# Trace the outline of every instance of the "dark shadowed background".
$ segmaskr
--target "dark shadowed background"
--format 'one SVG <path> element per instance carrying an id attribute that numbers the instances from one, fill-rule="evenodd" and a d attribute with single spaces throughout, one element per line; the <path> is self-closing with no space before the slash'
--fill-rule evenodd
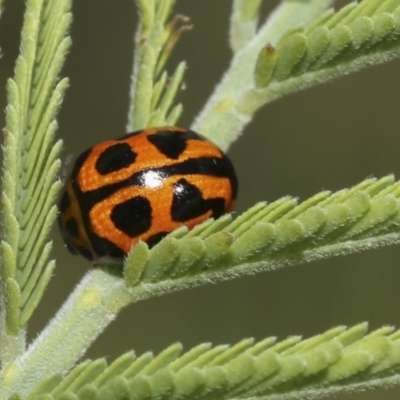
<path id="1" fill-rule="evenodd" d="M 308 337 L 338 325 L 352 325 L 369 320 L 371 330 L 386 325 L 400 326 L 400 264 L 400 248 L 395 246 L 340 258 L 326 260 L 156 298 L 130 306 L 121 313 L 86 354 L 92 358 L 107 355 L 110 361 L 123 352 L 133 349 L 139 354 L 149 350 L 158 352 L 173 342 L 181 341 L 187 349 L 201 342 L 209 341 L 215 344 L 234 343 L 245 337 L 260 339 L 273 335 L 282 339 L 294 334 Z M 390 172 L 400 176 L 399 150 L 400 146 L 400 60 L 362 71 L 333 82 L 286 97 L 264 107 L 229 151 L 238 173 L 240 184 L 237 212 L 241 212 L 260 200 L 273 201 L 285 194 L 305 199 L 323 189 L 336 190 L 354 185 L 370 175 L 381 177 Z M 79 155 L 86 148 L 99 141 L 119 136 L 125 133 L 132 58 L 133 37 L 136 26 L 136 12 L 133 0 L 79 0 L 74 3 L 73 46 L 63 75 L 69 76 L 71 81 L 59 119 L 59 135 L 65 142 L 63 157 Z M 191 16 L 195 28 L 183 37 L 169 63 L 170 72 L 179 60 L 187 59 L 186 89 L 179 97 L 185 108 L 180 125 L 189 126 L 229 63 L 230 52 L 227 39 L 228 20 L 231 0 L 179 0 L 175 11 Z M 44 298 L 29 327 L 30 337 L 34 338 L 59 307 L 90 266 L 85 260 L 70 255 L 63 246 L 57 230 L 53 229 L 54 255 L 57 259 L 57 269 Z M 3 56 L 0 62 L 1 88 L 12 74 L 14 61 L 18 53 L 19 37 L 23 8 L 23 0 L 6 0 L 4 13 L 0 22 L 0 44 Z M 352 397 L 356 399 L 399 399 L 400 389 L 387 391 L 377 391 Z M 0 90 L 0 108 L 5 109 L 5 92 Z M 265 14 L 278 2 L 274 0 L 264 7 Z"/>

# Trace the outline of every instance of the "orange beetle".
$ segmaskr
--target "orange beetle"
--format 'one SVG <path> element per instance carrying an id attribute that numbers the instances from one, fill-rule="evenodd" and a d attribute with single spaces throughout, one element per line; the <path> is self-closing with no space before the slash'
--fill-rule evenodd
<path id="1" fill-rule="evenodd" d="M 219 148 L 202 136 L 190 130 L 174 127 L 162 127 L 143 130 L 128 134 L 118 139 L 102 142 L 87 150 L 78 157 L 67 181 L 59 205 L 60 213 L 58 219 L 60 230 L 66 245 L 73 254 L 79 254 L 92 261 L 106 260 L 120 263 L 133 245 L 142 240 L 152 247 L 167 234 L 182 225 L 191 228 L 210 217 L 217 218 L 233 209 L 237 193 L 237 179 L 232 163 Z"/>

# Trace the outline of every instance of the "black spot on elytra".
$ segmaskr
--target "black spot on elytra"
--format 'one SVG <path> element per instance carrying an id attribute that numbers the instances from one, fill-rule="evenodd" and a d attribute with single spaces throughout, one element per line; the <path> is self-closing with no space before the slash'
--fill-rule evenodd
<path id="1" fill-rule="evenodd" d="M 64 191 L 59 204 L 59 211 L 61 212 L 65 212 L 69 207 L 71 203 L 71 199 L 67 191 Z"/>
<path id="2" fill-rule="evenodd" d="M 186 148 L 186 140 L 180 132 L 162 131 L 148 136 L 147 138 L 158 150 L 160 152 L 170 159 L 178 159 L 180 155 Z"/>
<path id="3" fill-rule="evenodd" d="M 147 138 L 158 150 L 160 152 L 170 159 L 178 159 L 179 157 L 186 148 L 187 144 L 187 140 L 191 139 L 202 140 L 202 141 L 206 139 L 194 132 L 189 130 L 185 132 L 164 130 L 166 131 L 159 131 L 156 133 L 149 135 Z"/>
<path id="4" fill-rule="evenodd" d="M 95 168 L 100 174 L 105 175 L 122 169 L 127 167 L 134 162 L 135 162 L 137 155 L 131 148 L 127 143 L 116 143 L 105 150 L 100 155 L 96 162 Z"/>
<path id="5" fill-rule="evenodd" d="M 90 240 L 93 249 L 95 254 L 95 258 L 109 257 L 113 259 L 120 260 L 124 258 L 125 254 L 122 249 L 107 239 L 99 236 L 92 232 L 89 232 Z"/>
<path id="6" fill-rule="evenodd" d="M 68 235 L 75 238 L 79 237 L 79 229 L 78 224 L 75 218 L 72 217 L 68 219 L 65 224 L 65 229 Z"/>
<path id="7" fill-rule="evenodd" d="M 77 251 L 84 257 L 90 261 L 92 261 L 94 260 L 94 256 L 91 251 L 86 248 L 87 247 L 81 246 L 77 246 Z"/>
<path id="8" fill-rule="evenodd" d="M 131 237 L 135 237 L 146 232 L 151 227 L 152 209 L 149 200 L 142 196 L 138 196 L 127 200 L 124 202 L 116 205 L 111 212 L 111 219 L 117 228 L 126 234 Z"/>
<path id="9" fill-rule="evenodd" d="M 149 237 L 146 241 L 146 242 L 150 249 L 152 247 L 162 240 L 169 232 L 159 232 Z"/>
<path id="10" fill-rule="evenodd" d="M 207 203 L 208 207 L 212 212 L 212 217 L 214 218 L 218 218 L 224 214 L 225 214 L 225 200 L 222 198 L 214 198 L 206 200 L 206 205 Z"/>
<path id="11" fill-rule="evenodd" d="M 70 242 L 70 237 L 66 231 L 65 227 L 64 227 L 61 215 L 59 215 L 57 220 L 60 233 L 64 242 L 64 243 L 67 248 L 71 253 L 76 255 L 77 253 L 74 247 Z"/>
<path id="12" fill-rule="evenodd" d="M 186 180 L 182 178 L 174 185 L 174 191 L 171 211 L 172 219 L 175 221 L 184 222 L 202 215 L 211 210 L 213 218 L 217 218 L 224 213 L 225 202 L 223 198 L 204 199 L 200 190 L 196 186 L 191 184 Z"/>

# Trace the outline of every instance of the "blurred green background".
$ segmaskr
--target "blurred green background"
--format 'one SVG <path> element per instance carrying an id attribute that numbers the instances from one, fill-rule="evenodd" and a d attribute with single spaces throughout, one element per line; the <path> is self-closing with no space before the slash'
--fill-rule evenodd
<path id="1" fill-rule="evenodd" d="M 139 354 L 150 349 L 158 352 L 173 342 L 181 341 L 187 349 L 201 342 L 209 341 L 215 344 L 234 343 L 245 337 L 260 339 L 273 335 L 282 339 L 290 335 L 312 336 L 337 325 L 352 325 L 369 320 L 371 330 L 386 325 L 400 326 L 400 289 L 400 247 L 394 246 L 351 256 L 321 261 L 153 299 L 133 305 L 124 310 L 89 350 L 87 357 L 108 356 L 109 360 L 132 348 Z M 261 200 L 273 201 L 286 194 L 304 199 L 323 189 L 335 190 L 352 186 L 370 175 L 381 177 L 390 172 L 400 176 L 399 150 L 400 146 L 400 59 L 281 99 L 263 108 L 228 153 L 236 166 L 240 183 L 238 213 Z M 62 75 L 70 76 L 71 83 L 59 119 L 59 135 L 65 141 L 64 158 L 75 156 L 96 142 L 121 135 L 125 132 L 131 69 L 133 36 L 136 26 L 136 12 L 133 0 L 78 0 L 74 4 L 73 47 Z M 199 111 L 229 63 L 230 55 L 227 32 L 231 0 L 179 0 L 175 11 L 190 16 L 195 29 L 183 36 L 169 64 L 170 72 L 179 60 L 187 59 L 186 90 L 179 95 L 185 109 L 179 124 L 187 127 Z M 29 327 L 29 337 L 35 338 L 90 266 L 85 260 L 70 255 L 63 246 L 58 231 L 54 229 L 54 255 L 57 259 L 57 269 L 49 288 Z M 23 12 L 23 0 L 6 0 L 4 13 L 0 22 L 0 44 L 3 56 L 0 62 L 1 88 L 12 74 L 14 61 L 18 54 L 19 36 Z M 399 398 L 400 388 L 341 398 L 390 400 Z M 262 12 L 266 15 L 278 2 L 266 2 Z M 5 92 L 0 91 L 0 109 L 5 109 Z M 4 114 L 0 123 L 4 127 Z"/>

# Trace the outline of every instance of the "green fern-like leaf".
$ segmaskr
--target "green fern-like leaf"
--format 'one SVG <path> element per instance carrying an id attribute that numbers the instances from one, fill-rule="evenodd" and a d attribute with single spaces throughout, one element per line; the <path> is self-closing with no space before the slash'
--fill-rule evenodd
<path id="1" fill-rule="evenodd" d="M 360 3 L 351 3 L 335 14 L 328 11 L 322 17 L 305 28 L 283 36 L 275 46 L 277 55 L 275 62 L 270 61 L 273 53 L 261 52 L 256 67 L 255 79 L 258 87 L 262 88 L 275 81 L 280 82 L 286 79 L 294 79 L 300 76 L 306 82 L 305 74 L 329 72 L 332 76 L 359 69 L 364 66 L 374 63 L 382 62 L 399 54 L 400 20 L 400 7 L 397 1 L 385 1 L 365 0 Z M 273 73 L 270 71 L 274 63 Z"/>
<path id="2" fill-rule="evenodd" d="M 286 197 L 269 204 L 260 203 L 233 220 L 229 214 L 215 221 L 211 220 L 197 226 L 189 232 L 184 228 L 176 230 L 149 251 L 145 243 L 140 243 L 132 249 L 126 261 L 124 279 L 101 269 L 91 271 L 72 295 L 65 306 L 16 365 L 12 367 L 18 371 L 18 379 L 12 379 L 13 375 L 5 372 L 1 379 L 0 393 L 11 394 L 19 390 L 24 396 L 32 390 L 32 382 L 39 382 L 52 372 L 65 373 L 76 362 L 87 347 L 124 306 L 143 299 L 211 282 L 215 282 L 313 260 L 328 256 L 342 255 L 379 246 L 398 242 L 400 182 L 395 182 L 392 175 L 381 179 L 368 179 L 353 188 L 332 193 L 322 192 L 299 204 L 295 199 Z M 147 394 L 149 382 L 147 378 L 139 384 Z M 297 373 L 289 369 L 287 374 Z M 49 345 L 48 337 L 54 338 Z"/>
<path id="3" fill-rule="evenodd" d="M 282 1 L 270 18 L 255 29 L 257 17 L 256 1 L 243 2 L 238 0 L 234 5 L 234 17 L 231 21 L 231 38 L 232 46 L 236 51 L 228 70 L 207 103 L 191 127 L 212 140 L 225 151 L 239 136 L 256 111 L 269 102 L 288 94 L 351 73 L 367 66 L 384 62 L 400 55 L 400 0 L 365 0 L 351 3 L 336 12 L 329 8 L 333 2 L 329 0 L 320 1 L 312 0 L 302 2 Z M 251 27 L 245 24 L 244 12 L 240 7 L 247 7 L 251 15 Z"/>
<path id="4" fill-rule="evenodd" d="M 3 167 L 2 222 L 4 229 L 1 245 L 2 263 L 2 280 L 6 286 L 1 292 L 1 296 L 7 296 L 1 304 L 7 304 L 5 315 L 7 334 L 15 336 L 27 322 L 39 301 L 54 269 L 54 261 L 48 261 L 52 243 L 48 241 L 48 235 L 57 213 L 54 203 L 60 186 L 57 176 L 60 168 L 59 154 L 62 144 L 60 140 L 54 145 L 55 132 L 58 127 L 55 119 L 68 83 L 67 79 L 59 80 L 59 74 L 71 42 L 67 34 L 72 18 L 70 12 L 71 0 L 54 1 L 30 0 L 27 4 L 21 40 L 21 53 L 16 63 L 15 77 L 9 80 L 7 87 L 9 103 L 6 110 L 6 124 Z"/>
<path id="5" fill-rule="evenodd" d="M 167 0 L 163 2 L 143 0 L 137 0 L 141 18 L 136 37 L 136 47 L 131 86 L 131 102 L 127 127 L 128 131 L 137 130 L 148 127 L 174 125 L 182 112 L 182 104 L 173 105 L 174 99 L 182 82 L 186 64 L 182 61 L 177 67 L 169 80 L 167 73 L 164 69 L 165 64 L 169 57 L 173 48 L 183 31 L 190 28 L 187 24 L 187 18 L 178 16 L 167 22 L 170 17 L 175 0 Z"/>
<path id="6" fill-rule="evenodd" d="M 163 282 L 167 291 L 183 286 L 199 284 L 211 280 L 218 280 L 263 270 L 268 270 L 329 256 L 345 254 L 399 241 L 400 237 L 398 229 L 400 218 L 400 182 L 395 182 L 392 175 L 379 180 L 370 178 L 350 189 L 332 193 L 324 191 L 299 204 L 294 198 L 286 197 L 269 204 L 259 203 L 234 220 L 229 214 L 215 221 L 210 220 L 199 225 L 189 232 L 183 228 L 174 232 L 149 251 L 143 242 L 133 248 L 126 261 L 125 274 L 127 285 L 135 285 Z"/>
<path id="7" fill-rule="evenodd" d="M 183 354 L 181 344 L 172 345 L 158 356 L 148 353 L 138 358 L 131 351 L 108 365 L 104 359 L 75 364 L 88 346 L 124 306 L 155 295 L 329 256 L 344 254 L 399 241 L 399 206 L 400 184 L 391 176 L 378 180 L 370 178 L 351 189 L 332 193 L 324 191 L 301 203 L 288 196 L 269 204 L 259 203 L 234 220 L 230 215 L 207 221 L 188 232 L 186 228 L 177 229 L 152 249 L 140 242 L 128 255 L 122 277 L 106 268 L 90 271 L 57 315 L 25 352 L 21 330 L 36 306 L 51 275 L 53 263 L 48 261 L 51 245 L 47 240 L 48 228 L 56 216 L 52 203 L 58 189 L 57 182 L 59 143 L 51 147 L 56 126 L 55 116 L 67 83 L 57 79 L 69 42 L 66 33 L 70 20 L 68 0 L 28 0 L 28 10 L 15 77 L 8 85 L 10 105 L 7 110 L 6 150 L 4 162 L 3 224 L 5 228 L 2 252 L 3 317 L 0 343 L 9 353 L 0 352 L 4 365 L 0 378 L 0 398 L 61 399 L 141 399 L 290 398 L 310 398 L 392 381 L 400 361 L 399 333 L 385 327 L 368 335 L 364 324 L 348 329 L 339 327 L 306 341 L 294 336 L 278 343 L 272 337 L 256 344 L 251 338 L 232 346 L 201 345 Z M 227 128 L 245 124 L 259 106 L 283 94 L 348 72 L 362 66 L 395 56 L 399 48 L 397 23 L 399 0 L 384 1 L 366 0 L 360 4 L 351 4 L 336 13 L 325 11 L 331 0 L 283 1 L 272 18 L 257 30 L 259 0 L 235 0 L 231 29 L 231 44 L 235 54 L 231 70 L 222 83 L 235 82 L 221 97 L 214 98 L 217 119 L 210 123 L 200 118 L 200 132 L 212 138 L 218 118 L 225 116 L 220 132 L 224 137 L 221 145 L 225 150 L 234 136 L 225 135 Z M 179 18 L 169 19 L 174 1 L 138 0 L 141 16 L 134 69 L 129 129 L 174 123 L 181 113 L 181 105 L 173 106 L 175 96 L 182 81 L 184 64 L 178 65 L 169 83 L 164 68 L 172 47 L 182 31 L 177 25 Z M 303 18 L 306 26 L 298 26 L 297 21 Z M 283 21 L 293 21 L 291 30 Z M 249 61 L 243 69 L 242 60 Z"/>
<path id="8" fill-rule="evenodd" d="M 338 327 L 304 341 L 299 337 L 292 337 L 278 343 L 275 338 L 268 338 L 256 343 L 253 339 L 245 339 L 233 346 L 222 345 L 213 347 L 208 343 L 202 344 L 182 354 L 182 346 L 178 344 L 172 345 L 157 356 L 147 353 L 137 358 L 133 352 L 126 353 L 108 366 L 104 360 L 86 361 L 78 365 L 63 379 L 58 375 L 51 376 L 43 380 L 28 397 L 28 400 L 65 398 L 88 399 L 186 399 L 199 399 L 262 398 L 266 396 L 274 398 L 289 392 L 299 398 L 313 398 L 311 392 L 326 394 L 348 390 L 353 385 L 361 385 L 369 379 L 378 379 L 383 380 L 400 365 L 400 348 L 399 333 L 388 326 L 368 334 L 366 324 L 361 324 L 352 328 Z"/>

